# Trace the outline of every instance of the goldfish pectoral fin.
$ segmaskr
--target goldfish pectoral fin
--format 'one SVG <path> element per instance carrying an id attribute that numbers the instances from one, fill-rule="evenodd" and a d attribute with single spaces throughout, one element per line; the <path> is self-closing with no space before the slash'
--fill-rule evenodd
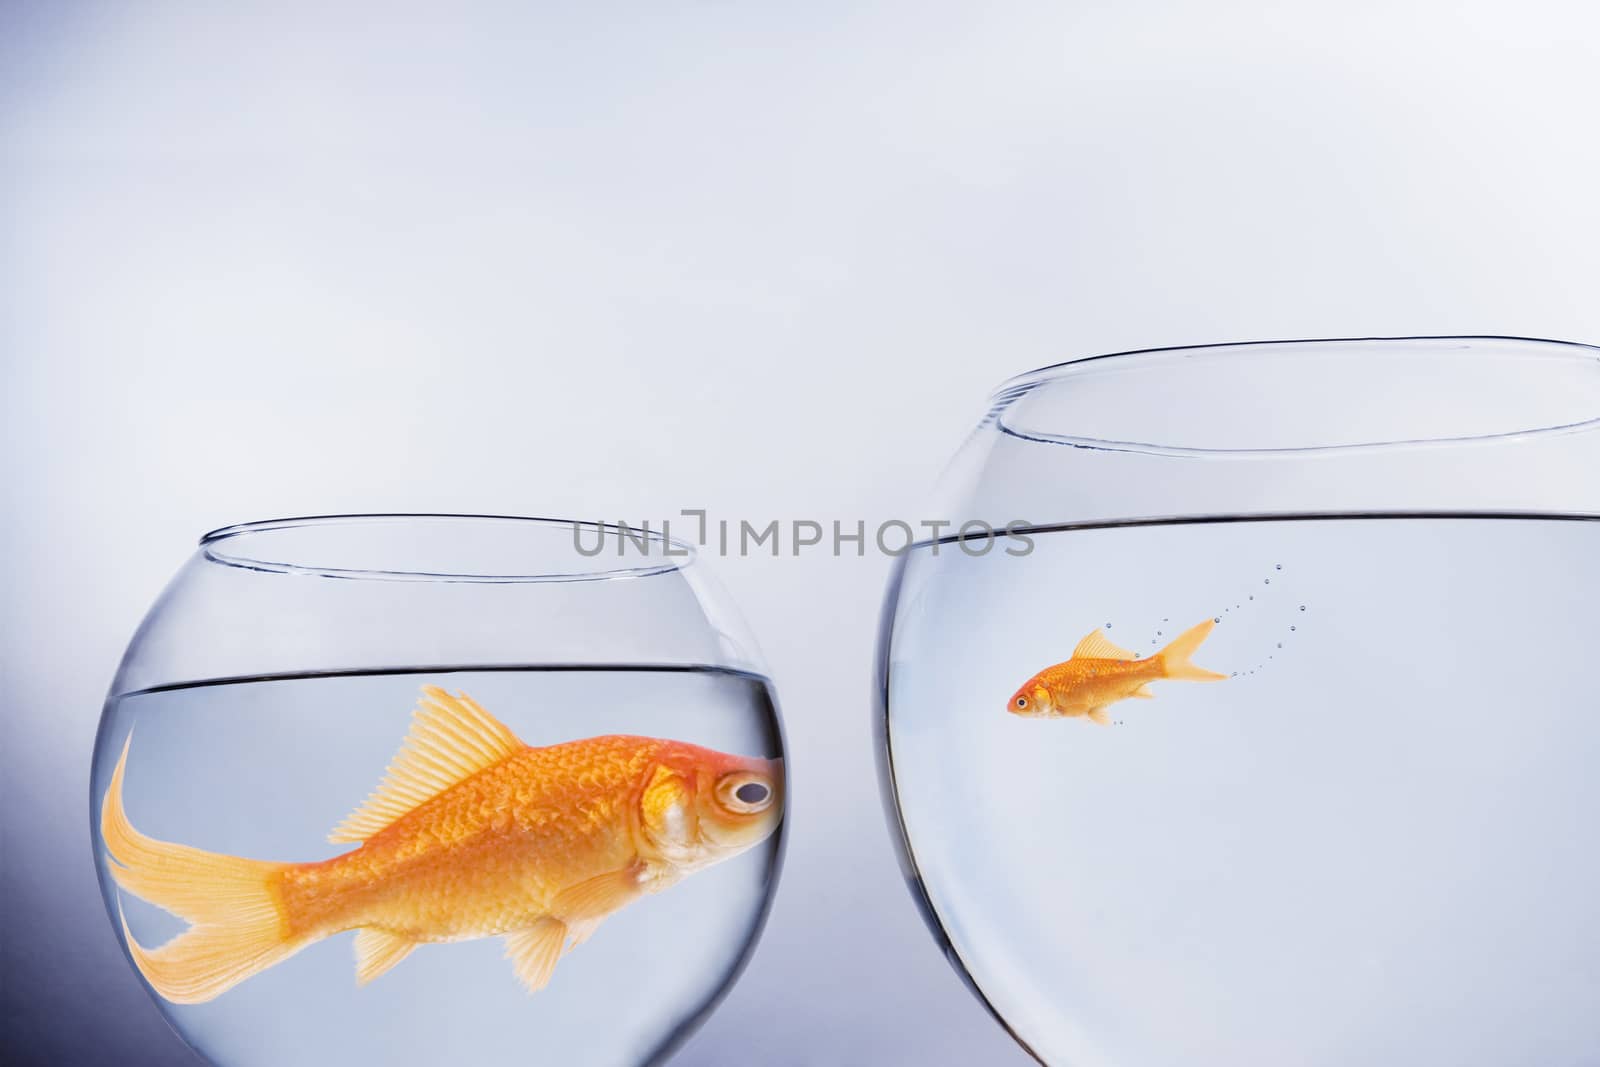
<path id="1" fill-rule="evenodd" d="M 436 686 L 423 686 L 423 697 L 413 714 L 412 725 L 384 780 L 368 799 L 329 834 L 332 843 L 363 842 L 426 801 L 485 768 L 498 763 L 527 747 L 503 724 L 492 717 L 463 692 L 453 696 Z"/>
<path id="2" fill-rule="evenodd" d="M 1140 698 L 1149 699 L 1154 698 L 1154 693 L 1149 690 L 1148 683 L 1144 683 L 1133 690 L 1127 695 L 1134 698 Z"/>
<path id="3" fill-rule="evenodd" d="M 1138 659 L 1136 654 L 1113 643 L 1097 628 L 1075 646 L 1071 659 L 1097 659 L 1130 660 Z"/>
<path id="4" fill-rule="evenodd" d="M 1215 625 L 1214 620 L 1208 619 L 1182 633 L 1154 657 L 1161 664 L 1164 677 L 1177 680 L 1203 681 L 1224 680 L 1226 675 L 1204 669 L 1193 664 L 1190 658 L 1211 632 Z"/>
<path id="5" fill-rule="evenodd" d="M 568 931 L 566 924 L 546 915 L 529 928 L 506 935 L 506 957 L 512 962 L 515 972 L 530 993 L 537 992 L 546 986 L 563 953 Z"/>
<path id="6" fill-rule="evenodd" d="M 589 939 L 604 920 L 600 918 L 594 918 L 575 921 L 568 924 L 568 928 L 570 940 L 566 950 L 570 952 Z"/>
<path id="7" fill-rule="evenodd" d="M 645 870 L 642 865 L 636 864 L 628 867 L 598 875 L 572 885 L 557 895 L 551 905 L 551 912 L 568 922 L 586 919 L 600 919 L 618 910 L 639 897 L 644 892 Z"/>
<path id="8" fill-rule="evenodd" d="M 376 928 L 369 927 L 358 930 L 354 942 L 356 958 L 356 978 L 358 985 L 364 985 L 386 972 L 404 959 L 416 946 L 416 942 L 398 935 Z"/>
<path id="9" fill-rule="evenodd" d="M 1093 722 L 1102 726 L 1111 724 L 1111 718 L 1103 706 L 1089 709 L 1086 713 L 1088 718 Z"/>

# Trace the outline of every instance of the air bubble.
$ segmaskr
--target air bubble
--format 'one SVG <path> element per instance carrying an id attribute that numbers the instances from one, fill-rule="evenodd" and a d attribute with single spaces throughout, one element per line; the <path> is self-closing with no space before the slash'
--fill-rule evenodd
<path id="1" fill-rule="evenodd" d="M 1281 642 L 1280 642 L 1275 646 L 1280 649 L 1283 647 L 1283 646 Z"/>
<path id="2" fill-rule="evenodd" d="M 1214 618 L 1214 623 L 1220 623 L 1222 620 L 1220 616 L 1218 616 Z"/>
<path id="3" fill-rule="evenodd" d="M 1306 611 L 1306 605 L 1300 605 L 1299 609 L 1302 613 Z"/>
<path id="4" fill-rule="evenodd" d="M 1254 599 L 1253 595 L 1250 595 L 1248 598 L 1249 601 L 1253 601 Z"/>
<path id="5" fill-rule="evenodd" d="M 1275 564 L 1275 569 L 1280 571 L 1284 568 L 1280 562 L 1279 564 Z"/>
<path id="6" fill-rule="evenodd" d="M 1270 585 L 1271 580 L 1269 579 L 1271 578 L 1267 578 L 1263 580 L 1265 585 Z"/>
<path id="7" fill-rule="evenodd" d="M 1297 628 L 1295 626 L 1291 625 L 1289 629 L 1290 629 L 1291 632 L 1295 632 Z"/>

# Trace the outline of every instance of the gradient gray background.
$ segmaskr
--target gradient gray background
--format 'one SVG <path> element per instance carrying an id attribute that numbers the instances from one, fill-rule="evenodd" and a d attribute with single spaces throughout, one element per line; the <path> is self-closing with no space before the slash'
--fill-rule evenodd
<path id="1" fill-rule="evenodd" d="M 4 991 L 11 1062 L 179 1064 L 185 1055 L 119 956 L 92 877 L 87 829 L 87 761 L 101 699 L 132 628 L 202 530 L 237 521 L 321 512 L 437 509 L 643 520 L 698 506 L 728 518 L 913 519 L 939 470 L 1003 376 L 1071 356 L 1144 346 L 1289 336 L 1496 332 L 1600 342 L 1599 24 L 1587 3 L 1345 3 L 680 4 L 434 7 L 387 4 L 0 4 L 0 417 L 3 421 Z M 870 744 L 870 664 L 887 559 L 817 555 L 713 561 L 767 650 L 807 789 L 796 800 L 788 865 L 767 933 L 747 974 L 680 1063 L 1025 1063 L 941 959 L 902 886 L 880 809 Z"/>

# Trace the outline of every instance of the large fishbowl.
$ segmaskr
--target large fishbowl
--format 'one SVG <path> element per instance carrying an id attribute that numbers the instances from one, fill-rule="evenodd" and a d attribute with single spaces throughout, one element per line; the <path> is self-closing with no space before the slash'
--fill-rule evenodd
<path id="1" fill-rule="evenodd" d="M 879 655 L 881 768 L 911 890 L 951 962 L 1002 1025 L 1041 1063 L 1081 1066 L 1594 1063 L 1600 1027 L 1600 863 L 1588 839 L 1600 806 L 1600 703 L 1593 678 L 1600 641 L 1600 348 L 1507 338 L 1419 338 L 1247 344 L 1124 353 L 1051 366 L 1004 383 L 946 473 L 931 514 L 952 524 L 902 557 L 887 596 Z"/>
<path id="2" fill-rule="evenodd" d="M 691 549 L 646 531 L 583 523 L 501 517 L 374 515 L 287 520 L 232 527 L 206 535 L 139 627 L 110 692 L 95 747 L 91 793 L 92 844 L 108 911 L 133 967 L 181 1038 L 216 1064 L 640 1064 L 666 1059 L 730 987 L 755 945 L 779 871 L 785 791 L 782 732 L 774 693 L 752 640 Z"/>

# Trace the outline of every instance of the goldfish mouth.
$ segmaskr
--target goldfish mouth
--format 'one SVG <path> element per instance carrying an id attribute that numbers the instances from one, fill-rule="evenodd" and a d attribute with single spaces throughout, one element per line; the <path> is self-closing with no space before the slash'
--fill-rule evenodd
<path id="1" fill-rule="evenodd" d="M 781 797 L 771 807 L 759 814 L 747 817 L 742 825 L 733 826 L 707 821 L 701 825 L 705 840 L 712 848 L 725 853 L 738 853 L 763 842 L 776 831 L 782 820 L 783 811 Z"/>

